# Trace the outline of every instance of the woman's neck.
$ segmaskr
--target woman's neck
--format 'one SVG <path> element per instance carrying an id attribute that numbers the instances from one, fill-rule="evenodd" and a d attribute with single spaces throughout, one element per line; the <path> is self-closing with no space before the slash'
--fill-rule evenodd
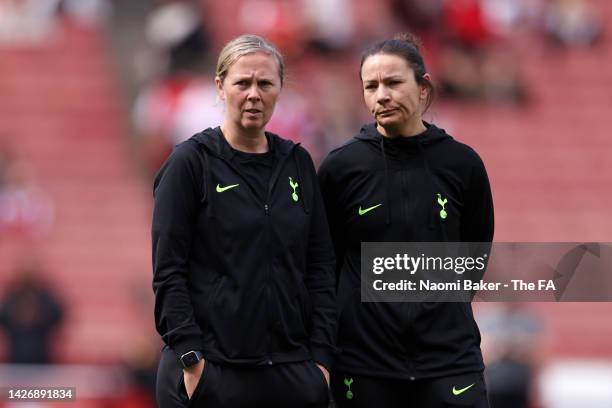
<path id="1" fill-rule="evenodd" d="M 224 123 L 221 127 L 224 137 L 233 149 L 249 153 L 264 153 L 268 151 L 268 143 L 263 129 L 254 131 L 251 133 L 230 124 Z"/>

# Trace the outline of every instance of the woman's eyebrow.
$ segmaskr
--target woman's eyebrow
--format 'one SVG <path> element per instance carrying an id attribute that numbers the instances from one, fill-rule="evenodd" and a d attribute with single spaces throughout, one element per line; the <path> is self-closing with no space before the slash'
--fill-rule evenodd
<path id="1" fill-rule="evenodd" d="M 398 74 L 393 74 L 383 77 L 383 81 L 396 80 L 400 80 L 404 78 L 400 75 Z"/>
<path id="2" fill-rule="evenodd" d="M 399 74 L 389 74 L 391 75 L 384 76 L 382 79 L 383 83 L 384 81 L 393 80 L 401 80 L 404 78 Z M 367 79 L 362 82 L 366 83 L 376 83 L 378 82 L 378 78 L 374 79 Z"/>

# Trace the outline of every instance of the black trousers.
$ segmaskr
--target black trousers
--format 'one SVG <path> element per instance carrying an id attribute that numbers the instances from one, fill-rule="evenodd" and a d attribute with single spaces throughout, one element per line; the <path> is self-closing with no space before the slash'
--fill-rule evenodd
<path id="1" fill-rule="evenodd" d="M 402 408 L 441 408 L 458 407 L 489 408 L 486 387 L 482 373 L 471 373 L 431 379 L 415 380 L 392 379 L 355 375 L 347 373 L 336 372 L 331 375 L 331 387 L 334 400 L 337 408 L 365 408 L 369 407 Z"/>
<path id="2" fill-rule="evenodd" d="M 158 368 L 156 392 L 157 401 L 159 408 L 182 408 L 189 407 L 222 408 L 261 407 L 296 408 L 305 407 L 327 408 L 329 401 L 328 387 L 323 374 L 313 361 L 309 361 L 263 366 L 222 365 L 207 361 L 200 379 L 191 399 L 188 399 L 184 384 L 182 367 L 173 351 L 164 346 Z"/>

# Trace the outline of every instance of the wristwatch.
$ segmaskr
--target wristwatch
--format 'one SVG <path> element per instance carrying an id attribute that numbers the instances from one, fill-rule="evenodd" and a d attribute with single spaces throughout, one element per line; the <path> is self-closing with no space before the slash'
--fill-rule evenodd
<path id="1" fill-rule="evenodd" d="M 184 368 L 188 368 L 193 366 L 203 359 L 203 354 L 199 351 L 192 350 L 187 352 L 180 357 L 180 360 Z"/>

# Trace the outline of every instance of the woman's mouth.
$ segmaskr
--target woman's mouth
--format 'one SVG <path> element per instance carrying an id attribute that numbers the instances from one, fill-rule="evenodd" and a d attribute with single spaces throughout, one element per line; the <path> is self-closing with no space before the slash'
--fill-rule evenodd
<path id="1" fill-rule="evenodd" d="M 388 110 L 379 111 L 377 114 L 377 116 L 388 116 L 396 112 L 398 110 L 396 109 L 386 109 Z"/>

